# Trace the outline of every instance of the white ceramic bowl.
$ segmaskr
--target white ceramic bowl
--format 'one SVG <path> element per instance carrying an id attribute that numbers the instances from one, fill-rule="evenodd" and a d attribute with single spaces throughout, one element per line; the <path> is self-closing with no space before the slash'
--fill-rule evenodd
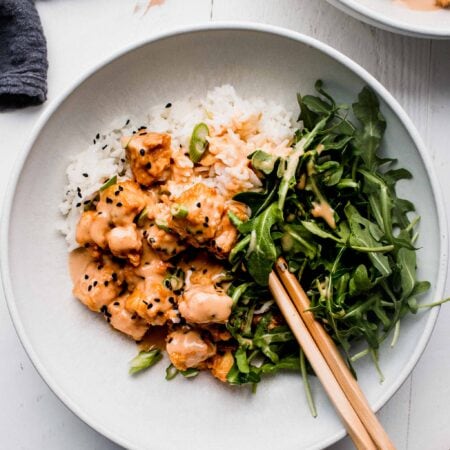
<path id="1" fill-rule="evenodd" d="M 441 298 L 447 261 L 447 237 L 442 202 L 428 155 L 417 132 L 399 105 L 379 83 L 359 66 L 333 49 L 311 38 L 289 31 L 261 25 L 210 24 L 161 35 L 117 54 L 93 69 L 64 95 L 47 108 L 14 172 L 7 197 L 1 236 L 1 257 L 3 282 L 11 314 L 18 333 L 30 357 L 43 378 L 66 405 L 87 423 L 114 441 L 130 448 L 175 449 L 227 449 L 232 448 L 291 449 L 324 447 L 345 436 L 344 429 L 315 378 L 312 385 L 319 412 L 317 420 L 311 417 L 305 402 L 301 379 L 298 374 L 282 374 L 262 381 L 255 396 L 248 389 L 227 387 L 205 373 L 191 381 L 178 377 L 170 382 L 164 381 L 164 362 L 135 378 L 127 375 L 127 362 L 137 353 L 135 344 L 111 330 L 98 315 L 93 314 L 72 298 L 65 243 L 55 229 L 69 156 L 85 148 L 95 134 L 118 115 L 137 113 L 154 103 L 164 103 L 190 95 L 203 95 L 207 89 L 225 83 L 232 83 L 243 96 L 263 95 L 296 110 L 296 91 L 311 92 L 315 80 L 320 77 L 339 101 L 352 101 L 363 85 L 368 84 L 376 91 L 388 124 L 384 148 L 385 154 L 398 158 L 415 175 L 415 181 L 403 186 L 423 217 L 418 257 L 420 278 L 430 280 L 433 288 L 423 300 L 429 302 Z M 379 409 L 405 380 L 425 347 L 439 310 L 434 308 L 403 320 L 400 338 L 396 349 L 382 348 L 380 364 L 387 380 L 381 385 L 370 361 L 364 360 L 357 364 L 360 383 L 374 409 Z"/>
<path id="2" fill-rule="evenodd" d="M 339 9 L 357 19 L 385 30 L 410 36 L 435 39 L 450 39 L 450 9 L 439 9 L 431 11 L 420 11 L 410 9 L 403 5 L 392 0 L 327 0 Z"/>

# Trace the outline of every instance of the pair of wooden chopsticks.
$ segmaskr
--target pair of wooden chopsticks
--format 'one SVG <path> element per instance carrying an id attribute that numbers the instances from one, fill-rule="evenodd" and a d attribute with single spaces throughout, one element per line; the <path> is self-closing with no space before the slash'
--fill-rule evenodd
<path id="1" fill-rule="evenodd" d="M 297 279 L 288 269 L 287 263 L 283 258 L 279 258 L 269 278 L 269 287 L 282 313 L 334 406 L 340 414 L 344 424 L 357 449 L 379 449 L 386 450 L 395 449 L 386 432 L 371 409 L 357 382 L 352 375 L 335 344 L 319 322 L 315 320 L 313 314 L 309 311 L 310 303 L 308 298 Z"/>

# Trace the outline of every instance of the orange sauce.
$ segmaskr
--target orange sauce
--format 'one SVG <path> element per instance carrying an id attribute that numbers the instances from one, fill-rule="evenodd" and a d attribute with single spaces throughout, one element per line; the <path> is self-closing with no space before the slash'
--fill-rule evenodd
<path id="1" fill-rule="evenodd" d="M 321 201 L 323 202 L 317 203 L 313 202 L 313 208 L 311 214 L 316 218 L 321 218 L 325 220 L 330 227 L 334 229 L 336 225 L 334 217 L 334 211 L 331 207 L 326 201 Z"/>
<path id="2" fill-rule="evenodd" d="M 69 264 L 69 271 L 72 281 L 74 284 L 80 279 L 86 268 L 92 259 L 87 249 L 83 248 L 78 248 L 70 252 L 68 260 Z"/>
<path id="3" fill-rule="evenodd" d="M 397 0 L 397 2 L 402 4 L 413 10 L 428 11 L 440 9 L 436 4 L 436 0 Z"/>

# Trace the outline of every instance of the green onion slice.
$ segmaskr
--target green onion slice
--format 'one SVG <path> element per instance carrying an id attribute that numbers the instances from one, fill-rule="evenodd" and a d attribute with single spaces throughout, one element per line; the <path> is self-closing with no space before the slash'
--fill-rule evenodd
<path id="1" fill-rule="evenodd" d="M 148 351 L 142 351 L 134 358 L 130 362 L 129 374 L 134 374 L 139 372 L 152 366 L 162 359 L 161 350 L 157 348 L 153 348 Z"/>
<path id="2" fill-rule="evenodd" d="M 173 204 L 171 208 L 171 213 L 173 217 L 178 218 L 183 218 L 187 217 L 188 213 L 188 209 L 183 205 L 175 204 Z"/>
<path id="3" fill-rule="evenodd" d="M 116 175 L 112 177 L 99 188 L 99 192 L 101 192 L 113 185 L 116 184 L 117 180 L 117 176 Z"/>
<path id="4" fill-rule="evenodd" d="M 199 162 L 202 157 L 208 146 L 207 138 L 209 135 L 209 130 L 208 126 L 204 123 L 199 123 L 194 127 L 189 146 L 189 156 L 191 160 L 195 163 Z"/>

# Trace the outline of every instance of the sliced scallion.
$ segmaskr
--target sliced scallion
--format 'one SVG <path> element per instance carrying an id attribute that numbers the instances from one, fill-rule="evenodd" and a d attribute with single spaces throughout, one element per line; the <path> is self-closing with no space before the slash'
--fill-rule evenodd
<path id="1" fill-rule="evenodd" d="M 162 359 L 161 349 L 154 348 L 148 351 L 142 351 L 134 358 L 130 362 L 129 374 L 134 374 L 139 372 L 152 366 Z"/>
<path id="2" fill-rule="evenodd" d="M 116 184 L 117 180 L 117 176 L 116 175 L 112 177 L 107 181 L 99 188 L 99 192 L 101 192 L 113 185 Z"/>
<path id="3" fill-rule="evenodd" d="M 191 160 L 195 163 L 199 162 L 202 157 L 208 146 L 207 138 L 209 135 L 209 130 L 208 126 L 204 123 L 199 123 L 194 127 L 189 146 L 189 156 Z"/>
<path id="4" fill-rule="evenodd" d="M 173 204 L 171 208 L 171 213 L 173 217 L 178 218 L 183 218 L 187 217 L 188 213 L 188 209 L 183 205 L 175 204 Z"/>

